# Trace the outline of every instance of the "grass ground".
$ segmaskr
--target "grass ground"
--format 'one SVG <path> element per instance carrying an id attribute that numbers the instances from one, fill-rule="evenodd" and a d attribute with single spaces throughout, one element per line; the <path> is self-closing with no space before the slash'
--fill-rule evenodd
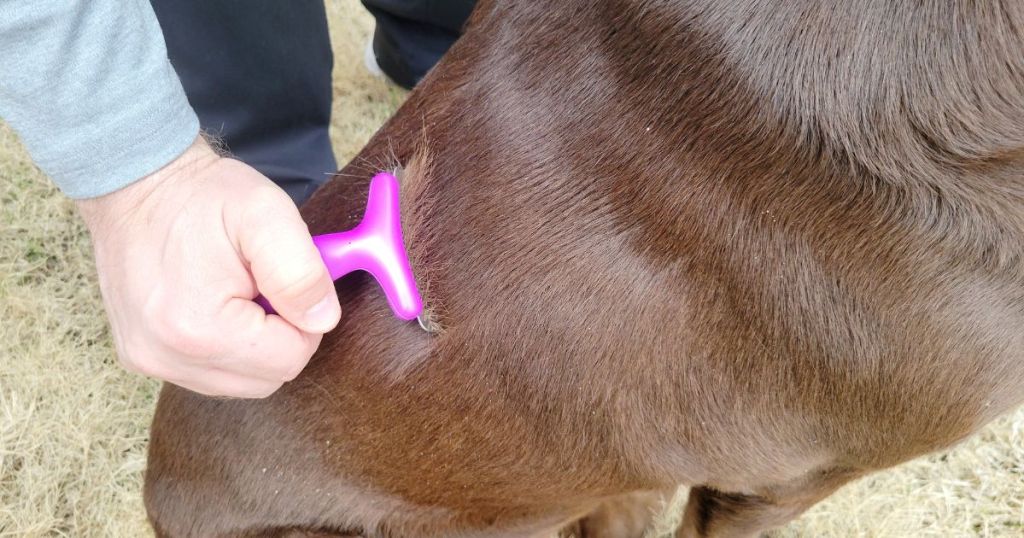
<path id="1" fill-rule="evenodd" d="M 140 497 L 148 429 L 158 383 L 123 372 L 116 365 L 92 267 L 88 238 L 71 204 L 62 198 L 32 164 L 12 132 L 0 124 L 0 363 L 0 536 L 96 536 L 131 537 L 148 535 Z M 783 536 L 1024 536 L 1024 409 L 997 422 L 951 452 L 931 456 L 863 480 L 846 488 L 779 533 Z M 403 93 L 366 74 L 361 65 L 362 48 L 373 25 L 356 0 L 329 0 L 327 4 L 336 56 L 333 137 L 340 163 L 350 158 L 402 101 Z"/>

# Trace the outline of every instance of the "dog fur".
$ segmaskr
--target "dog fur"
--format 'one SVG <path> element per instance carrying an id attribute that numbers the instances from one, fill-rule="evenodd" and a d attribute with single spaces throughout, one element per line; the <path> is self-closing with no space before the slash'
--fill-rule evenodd
<path id="1" fill-rule="evenodd" d="M 145 494 L 150 518 L 160 536 L 544 536 L 568 525 L 589 536 L 633 536 L 644 527 L 630 522 L 679 484 L 694 485 L 679 536 L 751 536 L 790 520 L 852 479 L 955 443 L 1024 401 L 1024 5 L 1010 0 L 933 2 L 781 0 L 481 2 L 458 43 L 354 161 L 302 208 L 314 234 L 346 229 L 362 214 L 368 177 L 392 155 L 403 165 L 403 211 L 415 271 L 438 331 L 396 322 L 371 278 L 347 276 L 336 286 L 346 313 L 302 375 L 265 401 L 207 399 L 168 384 L 163 390 L 153 425 Z"/>

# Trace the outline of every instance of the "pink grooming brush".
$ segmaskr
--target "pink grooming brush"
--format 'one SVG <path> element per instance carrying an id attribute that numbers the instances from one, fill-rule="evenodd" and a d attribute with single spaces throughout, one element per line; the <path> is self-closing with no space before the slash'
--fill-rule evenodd
<path id="1" fill-rule="evenodd" d="M 416 286 L 405 249 L 401 228 L 399 201 L 399 183 L 391 173 L 381 172 L 373 177 L 370 183 L 368 201 L 362 221 L 353 229 L 343 232 L 314 236 L 313 240 L 333 280 L 357 270 L 367 271 L 379 282 L 394 314 L 400 319 L 409 320 L 417 318 L 422 311 L 422 301 Z M 269 313 L 276 312 L 265 297 L 259 296 L 254 300 Z"/>

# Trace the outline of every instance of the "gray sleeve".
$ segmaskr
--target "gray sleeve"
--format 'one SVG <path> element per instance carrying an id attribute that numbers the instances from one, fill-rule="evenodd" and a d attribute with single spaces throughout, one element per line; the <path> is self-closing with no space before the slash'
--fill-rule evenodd
<path id="1" fill-rule="evenodd" d="M 180 155 L 194 141 L 199 129 L 198 121 L 169 62 L 161 30 L 148 0 L 0 0 L 0 116 L 17 131 L 37 164 L 71 198 L 91 198 L 115 191 L 158 169 Z"/>

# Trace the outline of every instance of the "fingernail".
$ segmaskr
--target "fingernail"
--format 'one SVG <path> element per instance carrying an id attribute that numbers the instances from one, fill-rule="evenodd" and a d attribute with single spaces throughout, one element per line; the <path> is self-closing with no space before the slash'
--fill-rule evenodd
<path id="1" fill-rule="evenodd" d="M 337 301 L 333 295 L 327 295 L 307 311 L 304 317 L 310 329 L 316 332 L 326 332 L 332 329 L 338 320 L 339 315 Z"/>

